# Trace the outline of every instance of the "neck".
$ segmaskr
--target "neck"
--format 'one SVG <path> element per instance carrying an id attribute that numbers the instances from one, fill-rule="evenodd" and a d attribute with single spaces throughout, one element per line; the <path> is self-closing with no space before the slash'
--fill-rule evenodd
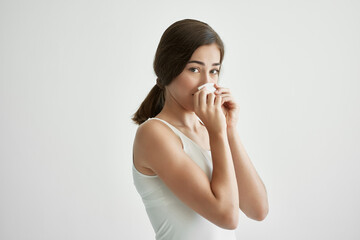
<path id="1" fill-rule="evenodd" d="M 165 97 L 165 103 L 162 111 L 156 116 L 162 118 L 167 121 L 171 122 L 174 126 L 188 129 L 192 131 L 196 131 L 200 128 L 202 128 L 202 126 L 195 112 L 184 108 L 181 104 L 179 104 L 173 96 L 168 92 L 166 92 Z"/>

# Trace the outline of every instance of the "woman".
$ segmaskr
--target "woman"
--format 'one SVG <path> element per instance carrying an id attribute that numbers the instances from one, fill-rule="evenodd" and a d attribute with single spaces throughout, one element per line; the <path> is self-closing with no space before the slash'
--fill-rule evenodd
<path id="1" fill-rule="evenodd" d="M 264 219 L 268 211 L 267 195 L 265 187 L 251 163 L 239 138 L 236 128 L 239 112 L 239 106 L 234 100 L 229 89 L 218 86 L 220 68 L 224 54 L 224 47 L 219 35 L 207 24 L 193 19 L 186 19 L 174 23 L 164 32 L 157 49 L 154 61 L 154 69 L 157 76 L 157 82 L 132 118 L 139 126 L 135 137 L 133 149 L 133 174 L 135 187 L 141 196 L 151 223 L 156 234 L 156 239 L 200 239 L 213 240 L 235 239 L 234 230 L 238 226 L 239 208 L 249 217 L 259 221 Z M 198 87 L 207 83 L 213 83 L 216 90 L 215 94 L 204 88 L 198 91 Z"/>

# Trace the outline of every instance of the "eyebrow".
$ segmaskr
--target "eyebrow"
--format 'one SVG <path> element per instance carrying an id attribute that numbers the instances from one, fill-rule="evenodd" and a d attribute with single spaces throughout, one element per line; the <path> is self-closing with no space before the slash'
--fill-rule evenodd
<path id="1" fill-rule="evenodd" d="M 191 61 L 189 61 L 188 64 L 191 63 L 195 63 L 205 66 L 205 64 L 203 62 L 195 60 Z M 222 64 L 219 63 L 213 63 L 212 66 L 218 66 Z"/>

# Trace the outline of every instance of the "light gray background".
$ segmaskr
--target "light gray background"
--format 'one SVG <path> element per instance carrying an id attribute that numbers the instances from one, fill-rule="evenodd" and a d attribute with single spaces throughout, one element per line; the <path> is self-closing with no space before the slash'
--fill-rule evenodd
<path id="1" fill-rule="evenodd" d="M 280 240 L 327 239 L 359 239 L 360 189 L 360 147 L 360 96 L 360 2 L 344 0 L 330 1 L 321 0 L 303 1 L 177 1 L 28 1 L 0 0 L 0 240 L 25 239 L 115 239 L 154 239 L 154 235 L 141 200 L 133 185 L 131 172 L 133 139 L 137 128 L 129 119 L 155 83 L 152 63 L 157 45 L 162 34 L 169 25 L 180 19 L 193 18 L 207 22 L 219 33 L 225 43 L 226 51 L 221 81 L 223 86 L 230 88 L 241 107 L 239 133 L 251 159 L 268 190 L 270 211 L 265 221 L 259 222 L 247 218 L 242 213 L 237 233 L 239 239 L 276 239 Z"/>

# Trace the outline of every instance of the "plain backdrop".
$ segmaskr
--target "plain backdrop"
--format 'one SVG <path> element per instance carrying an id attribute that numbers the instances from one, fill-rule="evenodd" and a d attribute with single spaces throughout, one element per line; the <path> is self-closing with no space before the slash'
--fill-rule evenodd
<path id="1" fill-rule="evenodd" d="M 132 146 L 137 127 L 130 119 L 155 83 L 156 77 L 151 66 L 158 43 L 164 30 L 176 21 L 187 18 L 197 19 L 207 23 L 215 29 L 224 41 L 226 50 L 221 77 L 222 85 L 231 89 L 241 108 L 238 130 L 244 145 L 268 192 L 270 211 L 265 220 L 260 222 L 248 218 L 242 213 L 237 231 L 238 239 L 274 239 L 278 240 L 329 239 L 360 239 L 359 217 L 360 211 L 360 103 L 360 2 L 356 0 L 269 1 L 263 0 L 239 1 L 77 1 L 50 1 L 0 0 L 0 239 L 8 240 L 121 239 L 154 240 L 154 234 L 141 199 L 133 184 L 131 168 L 132 164 Z"/>

